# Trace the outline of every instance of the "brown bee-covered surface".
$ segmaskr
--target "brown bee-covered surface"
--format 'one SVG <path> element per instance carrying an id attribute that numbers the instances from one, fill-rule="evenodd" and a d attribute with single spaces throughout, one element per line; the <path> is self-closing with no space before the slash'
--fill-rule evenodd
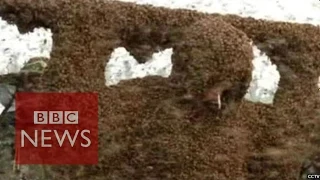
<path id="1" fill-rule="evenodd" d="M 27 32 L 38 26 L 49 28 L 53 31 L 54 46 L 47 69 L 34 91 L 84 92 L 89 91 L 99 92 L 99 164 L 95 166 L 43 166 L 42 170 L 32 171 L 33 166 L 24 171 L 25 179 L 35 179 L 40 176 L 44 179 L 123 180 L 139 179 L 144 180 L 176 179 L 183 180 L 227 180 L 231 179 L 242 180 L 289 180 L 298 178 L 305 161 L 319 150 L 320 141 L 319 92 L 316 86 L 320 70 L 320 28 L 311 25 L 274 22 L 214 14 L 207 14 L 185 10 L 173 10 L 120 2 L 79 0 L 75 1 L 59 0 L 0 0 L 0 16 L 18 25 L 21 32 Z M 104 69 L 113 49 L 122 45 L 142 62 L 159 49 L 174 47 L 173 72 L 169 78 L 153 77 L 124 81 L 114 87 L 106 87 L 105 82 Z M 277 65 L 281 75 L 280 86 L 273 105 L 267 105 L 249 102 L 243 99 L 251 77 L 253 53 L 250 43 L 251 39 Z M 210 97 L 206 92 L 221 94 L 222 106 L 219 110 L 214 103 L 205 103 L 202 98 Z M 0 179 L 9 179 L 12 175 L 8 171 L 0 173 Z M 230 84 L 226 90 L 218 84 Z"/>

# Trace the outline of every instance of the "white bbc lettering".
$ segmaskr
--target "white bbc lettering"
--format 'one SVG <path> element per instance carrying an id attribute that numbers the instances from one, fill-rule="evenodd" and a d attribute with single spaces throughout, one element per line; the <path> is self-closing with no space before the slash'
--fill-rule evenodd
<path id="1" fill-rule="evenodd" d="M 41 130 L 41 138 L 42 136 L 41 141 L 41 147 L 52 147 L 52 145 L 50 144 L 45 144 L 45 140 L 51 140 L 51 137 L 50 136 L 46 137 L 45 138 L 45 133 L 49 133 L 52 131 L 50 130 Z"/>
<path id="2" fill-rule="evenodd" d="M 85 144 L 81 143 L 81 146 L 84 147 L 89 147 L 91 145 L 91 141 L 88 137 L 83 134 L 86 133 L 90 134 L 90 130 L 83 130 L 81 133 L 81 137 L 87 141 L 87 144 Z"/>
<path id="3" fill-rule="evenodd" d="M 91 145 L 91 141 L 89 137 L 85 135 L 86 132 L 89 136 L 90 134 L 90 130 L 81 130 L 83 131 L 78 130 L 77 129 L 75 133 L 73 133 L 65 129 L 62 136 L 60 136 L 57 130 L 35 130 L 34 133 L 34 140 L 26 131 L 22 130 L 21 133 L 21 147 L 25 147 L 25 138 L 35 147 L 48 148 L 52 147 L 52 142 L 56 139 L 59 144 L 60 148 L 61 147 L 63 146 L 65 141 L 69 141 L 69 144 L 73 147 L 75 146 L 76 140 L 80 138 L 84 139 L 87 143 L 86 144 L 82 143 L 80 144 L 81 146 L 86 148 L 90 146 Z M 39 146 L 38 143 L 40 139 L 41 144 Z M 39 132 L 41 136 L 39 138 L 38 133 Z M 80 132 L 80 136 L 79 138 L 79 134 Z M 55 134 L 54 135 L 54 136 L 51 135 Z"/>
<path id="4" fill-rule="evenodd" d="M 71 146 L 73 147 L 77 138 L 78 134 L 79 134 L 79 130 L 77 130 L 75 134 L 73 140 L 72 138 L 69 131 L 64 131 L 63 135 L 60 139 L 58 132 L 55 130 L 54 129 L 54 133 L 56 137 L 60 147 L 62 147 L 64 141 L 66 136 L 67 136 Z"/>
<path id="5" fill-rule="evenodd" d="M 77 111 L 34 111 L 34 124 L 79 124 L 79 112 Z"/>
<path id="6" fill-rule="evenodd" d="M 22 130 L 21 133 L 21 147 L 25 147 L 25 143 L 24 138 L 25 136 L 29 141 L 30 142 L 31 142 L 34 147 L 37 147 L 38 142 L 37 137 L 37 130 L 35 130 L 35 138 L 34 140 L 29 136 L 30 135 L 25 132 L 27 131 Z"/>
<path id="7" fill-rule="evenodd" d="M 34 124 L 48 124 L 48 115 L 47 111 L 34 111 Z"/>
<path id="8" fill-rule="evenodd" d="M 64 121 L 65 119 L 65 124 L 78 124 L 78 111 L 65 111 L 64 114 L 65 116 Z"/>
<path id="9" fill-rule="evenodd" d="M 49 124 L 63 124 L 63 111 L 49 111 Z"/>

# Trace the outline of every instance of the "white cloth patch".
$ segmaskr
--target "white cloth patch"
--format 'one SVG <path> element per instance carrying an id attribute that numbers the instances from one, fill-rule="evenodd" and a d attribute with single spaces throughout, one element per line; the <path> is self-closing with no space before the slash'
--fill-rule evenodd
<path id="1" fill-rule="evenodd" d="M 31 32 L 24 34 L 20 34 L 20 33 L 16 25 L 9 24 L 0 17 L 0 75 L 5 74 L 11 73 L 15 73 L 19 72 L 26 62 L 27 62 L 32 58 L 37 57 L 41 57 L 50 58 L 50 54 L 52 49 L 52 45 L 53 43 L 51 30 L 42 28 L 36 28 Z"/>
<path id="2" fill-rule="evenodd" d="M 269 58 L 269 57 L 264 54 L 262 54 L 260 50 L 255 46 L 253 46 L 254 60 L 252 61 L 253 63 L 252 79 L 246 95 L 245 94 L 245 99 L 246 99 L 253 102 L 259 102 L 267 104 L 272 104 L 273 102 L 274 96 L 278 88 L 278 84 L 280 80 L 280 74 L 277 69 L 276 65 L 272 64 Z"/>
<path id="3" fill-rule="evenodd" d="M 148 76 L 154 76 L 169 77 L 171 73 L 172 68 L 171 57 L 173 53 L 173 49 L 172 48 L 161 51 L 153 54 L 150 60 L 143 64 L 139 64 L 133 56 L 131 56 L 129 52 L 123 47 L 120 47 L 115 49 L 111 55 L 110 59 L 105 68 L 105 72 L 106 86 L 110 86 L 118 84 L 122 80 L 127 80 L 137 78 L 142 78 Z"/>

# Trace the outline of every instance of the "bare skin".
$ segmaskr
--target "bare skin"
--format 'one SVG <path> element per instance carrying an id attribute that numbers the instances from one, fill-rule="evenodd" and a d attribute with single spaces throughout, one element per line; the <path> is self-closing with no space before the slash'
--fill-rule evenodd
<path id="1" fill-rule="evenodd" d="M 232 84 L 231 83 L 227 81 L 222 81 L 224 82 L 219 83 L 205 91 L 204 95 L 202 99 L 203 102 L 208 102 L 218 104 L 218 108 L 221 109 L 221 99 L 222 93 L 226 90 L 230 89 L 232 86 Z"/>
<path id="2" fill-rule="evenodd" d="M 221 109 L 222 106 L 221 101 L 222 93 L 232 87 L 232 83 L 231 83 L 227 81 L 223 81 L 223 82 L 218 83 L 214 86 L 208 89 L 201 95 L 199 96 L 202 98 L 198 98 L 193 95 L 189 93 L 185 94 L 182 98 L 179 99 L 183 100 L 194 101 L 200 103 L 200 104 L 204 103 L 208 103 L 217 104 L 219 109 Z"/>
<path id="3" fill-rule="evenodd" d="M 221 110 L 222 106 L 222 100 L 221 100 L 223 92 L 232 88 L 232 83 L 225 81 L 218 83 L 214 86 L 208 89 L 202 94 L 198 96 L 196 96 L 190 93 L 187 93 L 181 97 L 178 97 L 176 100 L 181 103 L 189 103 L 194 104 L 194 108 L 191 113 L 187 115 L 187 118 L 192 120 L 195 119 L 202 114 L 203 114 L 203 111 L 207 111 L 208 109 L 208 105 L 211 104 L 216 104 L 218 105 L 218 109 Z"/>

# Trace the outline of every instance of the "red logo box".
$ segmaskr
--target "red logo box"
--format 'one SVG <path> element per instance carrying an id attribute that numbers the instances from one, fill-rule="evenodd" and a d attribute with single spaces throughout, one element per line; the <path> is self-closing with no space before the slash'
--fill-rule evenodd
<path id="1" fill-rule="evenodd" d="M 15 130 L 16 128 L 15 145 L 16 155 L 15 159 L 17 164 L 93 164 L 98 164 L 98 95 L 95 93 L 16 93 L 16 117 Z"/>

